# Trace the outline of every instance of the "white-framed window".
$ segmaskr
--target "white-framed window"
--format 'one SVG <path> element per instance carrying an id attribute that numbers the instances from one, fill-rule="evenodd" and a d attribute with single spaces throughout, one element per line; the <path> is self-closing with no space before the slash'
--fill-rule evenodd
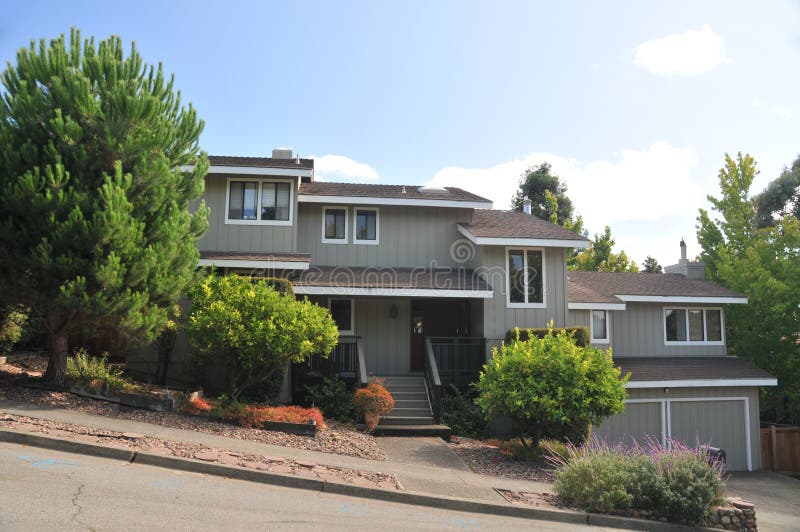
<path id="1" fill-rule="evenodd" d="M 354 212 L 353 243 L 356 244 L 375 245 L 379 245 L 379 209 L 375 208 L 365 208 L 355 207 Z"/>
<path id="2" fill-rule="evenodd" d="M 540 248 L 506 248 L 506 282 L 507 308 L 546 308 L 545 290 L 544 249 Z"/>
<path id="3" fill-rule="evenodd" d="M 227 179 L 226 185 L 225 224 L 259 225 L 291 225 L 293 216 L 293 182 L 289 180 L 277 179 L 234 177 Z"/>
<path id="4" fill-rule="evenodd" d="M 724 321 L 722 309 L 718 308 L 684 307 L 670 306 L 664 308 L 664 336 L 666 345 L 693 345 L 697 344 L 710 345 L 724 345 Z"/>
<path id="5" fill-rule="evenodd" d="M 341 244 L 348 244 L 348 211 L 347 207 L 331 206 L 324 206 L 322 213 L 322 243 Z"/>
<path id="6" fill-rule="evenodd" d="M 591 342 L 604 344 L 609 343 L 610 336 L 609 333 L 609 321 L 610 315 L 607 310 L 590 310 L 590 320 Z"/>
<path id="7" fill-rule="evenodd" d="M 340 335 L 354 335 L 354 300 L 349 298 L 330 298 L 328 301 L 329 310 L 333 319 L 336 323 Z"/>

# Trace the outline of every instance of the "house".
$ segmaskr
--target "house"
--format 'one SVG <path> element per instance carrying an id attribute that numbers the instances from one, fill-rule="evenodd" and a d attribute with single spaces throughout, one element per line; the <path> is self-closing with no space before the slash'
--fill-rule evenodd
<path id="1" fill-rule="evenodd" d="M 759 468 L 758 386 L 775 385 L 775 379 L 740 359 L 725 355 L 724 305 L 746 303 L 745 297 L 703 279 L 702 265 L 683 259 L 665 274 L 625 274 L 566 271 L 568 250 L 589 247 L 588 239 L 530 215 L 529 201 L 524 212 L 493 210 L 491 201 L 459 188 L 332 183 L 315 180 L 313 160 L 298 158 L 288 150 L 275 150 L 271 158 L 211 157 L 204 198 L 211 210 L 209 230 L 199 243 L 202 267 L 213 265 L 228 271 L 290 278 L 296 294 L 329 308 L 340 330 L 340 344 L 328 360 L 315 359 L 287 374 L 286 393 L 307 375 L 326 370 L 364 382 L 366 375 L 384 376 L 398 404 L 386 424 L 431 424 L 438 416 L 438 393 L 448 384 L 464 385 L 475 379 L 490 353 L 513 327 L 590 326 L 593 344 L 612 348 L 616 362 L 631 375 L 625 412 L 608 420 L 597 432 L 611 438 L 651 436 L 705 442 L 725 449 L 733 469 Z M 128 364 L 146 366 L 149 362 L 143 356 L 130 358 Z"/>

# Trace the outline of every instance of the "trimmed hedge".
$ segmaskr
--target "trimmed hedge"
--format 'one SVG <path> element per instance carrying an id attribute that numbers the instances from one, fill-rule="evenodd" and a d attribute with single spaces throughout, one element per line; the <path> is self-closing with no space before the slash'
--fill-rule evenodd
<path id="1" fill-rule="evenodd" d="M 588 327 L 584 327 L 546 328 L 516 328 L 508 330 L 505 337 L 505 342 L 508 343 L 517 339 L 517 329 L 519 332 L 519 340 L 526 341 L 532 336 L 542 338 L 549 334 L 557 335 L 561 332 L 564 331 L 573 336 L 578 347 L 587 347 L 591 342 L 590 331 Z"/>

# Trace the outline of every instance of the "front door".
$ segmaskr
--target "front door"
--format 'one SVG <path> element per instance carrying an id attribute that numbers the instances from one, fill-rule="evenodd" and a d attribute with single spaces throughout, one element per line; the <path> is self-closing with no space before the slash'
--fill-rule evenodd
<path id="1" fill-rule="evenodd" d="M 469 335 L 469 302 L 460 300 L 432 300 L 418 300 L 412 301 L 411 310 L 411 336 L 410 371 L 424 371 L 426 351 L 425 337 L 456 337 Z"/>

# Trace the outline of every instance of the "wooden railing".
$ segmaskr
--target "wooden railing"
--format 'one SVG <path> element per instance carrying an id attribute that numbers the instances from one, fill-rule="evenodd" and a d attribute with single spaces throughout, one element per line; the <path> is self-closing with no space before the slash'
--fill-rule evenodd
<path id="1" fill-rule="evenodd" d="M 464 388 L 476 380 L 485 363 L 486 353 L 486 339 L 481 337 L 432 337 L 425 340 L 429 342 L 438 370 L 442 385 L 447 386 L 454 385 L 460 388 Z"/>
<path id="2" fill-rule="evenodd" d="M 441 414 L 440 402 L 442 385 L 434 352 L 430 338 L 425 338 L 425 375 L 426 387 L 432 411 L 433 418 L 433 422 L 439 424 L 441 419 L 440 412 Z"/>

